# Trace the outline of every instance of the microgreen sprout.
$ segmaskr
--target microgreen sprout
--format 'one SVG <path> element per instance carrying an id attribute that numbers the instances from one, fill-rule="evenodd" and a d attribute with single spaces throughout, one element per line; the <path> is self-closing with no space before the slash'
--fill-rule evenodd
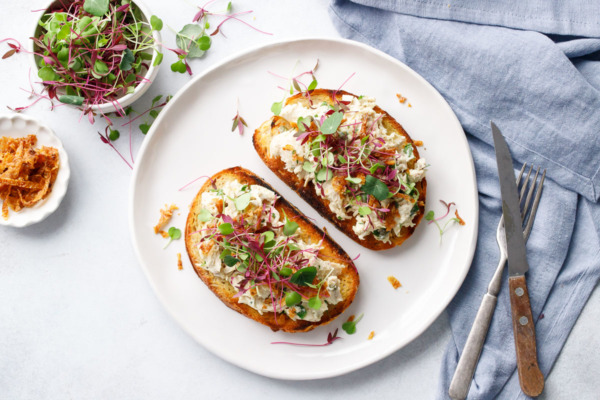
<path id="1" fill-rule="evenodd" d="M 237 109 L 236 114 L 233 119 L 232 118 L 233 123 L 231 131 L 235 131 L 237 127 L 240 136 L 244 133 L 244 127 L 248 127 L 244 119 L 240 116 L 239 109 L 239 99 L 237 102 Z"/>
<path id="2" fill-rule="evenodd" d="M 279 88 L 283 90 L 287 93 L 289 90 L 289 95 L 292 95 L 296 92 L 309 100 L 309 102 L 312 106 L 312 101 L 309 94 L 318 86 L 318 82 L 315 76 L 315 73 L 318 68 L 319 62 L 317 59 L 314 67 L 311 70 L 305 71 L 295 76 L 288 78 L 269 71 L 271 75 L 289 82 L 289 89 L 286 89 L 280 86 Z M 285 94 L 282 101 L 273 103 L 271 109 L 274 115 L 279 115 L 285 102 L 286 97 Z M 303 82 L 302 79 L 308 76 L 312 78 L 308 85 Z M 298 120 L 300 126 L 300 122 L 308 122 L 305 120 L 302 121 Z"/>
<path id="3" fill-rule="evenodd" d="M 177 240 L 181 238 L 181 230 L 175 227 L 170 227 L 168 230 L 169 241 L 167 243 L 164 247 L 163 249 L 169 246 L 169 245 L 173 240 Z"/>
<path id="4" fill-rule="evenodd" d="M 149 115 L 144 122 L 139 125 L 139 129 L 143 134 L 147 134 L 151 126 L 164 106 L 169 102 L 172 96 L 166 96 L 163 100 L 163 95 L 158 95 L 153 98 L 150 108 L 139 117 L 141 117 L 147 113 Z"/>
<path id="5" fill-rule="evenodd" d="M 221 198 L 217 201 L 217 210 L 201 209 L 198 213 L 197 221 L 201 238 L 197 246 L 202 250 L 204 241 L 210 241 L 218 245 L 221 262 L 241 279 L 236 279 L 235 288 L 239 291 L 232 297 L 239 298 L 249 291 L 256 293 L 257 288 L 269 288 L 269 298 L 265 299 L 264 305 L 269 304 L 275 314 L 284 312 L 292 319 L 302 319 L 313 310 L 321 310 L 331 296 L 327 282 L 334 269 L 329 270 L 325 275 L 319 272 L 323 266 L 318 258 L 321 246 L 321 242 L 309 245 L 302 243 L 298 236 L 299 224 L 287 216 L 283 210 L 274 208 L 278 198 L 257 206 L 252 196 L 252 185 L 242 185 L 235 194 L 230 195 L 217 188 L 208 191 Z M 226 207 L 230 211 L 232 202 L 236 210 L 236 218 L 223 213 Z"/>
<path id="6" fill-rule="evenodd" d="M 355 333 L 356 331 L 356 325 L 362 318 L 364 314 L 362 314 L 357 318 L 349 319 L 348 321 L 342 324 L 342 328 L 346 333 L 350 335 Z"/>
<path id="7" fill-rule="evenodd" d="M 189 59 L 200 58 L 212 47 L 212 37 L 221 32 L 221 28 L 227 21 L 234 20 L 246 25 L 254 30 L 263 34 L 272 35 L 272 33 L 265 32 L 253 26 L 240 18 L 241 16 L 251 14 L 253 10 L 232 13 L 233 6 L 230 1 L 224 11 L 211 11 L 206 8 L 216 0 L 210 0 L 203 5 L 199 7 L 190 24 L 186 24 L 180 31 L 176 33 L 176 43 L 177 49 L 169 49 L 177 55 L 178 59 L 171 66 L 171 70 L 175 72 L 192 74 L 192 70 L 188 62 Z M 210 34 L 208 30 L 211 26 L 209 19 L 214 18 L 222 18 L 215 28 Z"/>
<path id="8" fill-rule="evenodd" d="M 441 216 L 436 218 L 433 210 L 431 210 L 425 214 L 425 219 L 430 222 L 427 224 L 435 224 L 438 229 L 440 237 L 440 245 L 441 243 L 443 235 L 447 230 L 452 222 L 457 223 L 460 225 L 465 225 L 464 221 L 458 214 L 457 208 L 455 211 L 455 217 L 449 219 L 444 222 L 442 221 L 450 214 L 451 207 L 454 206 L 456 209 L 456 204 L 453 202 L 447 203 L 441 199 L 440 201 L 446 209 L 445 214 Z M 439 223 L 443 222 L 443 225 Z"/>
<path id="9" fill-rule="evenodd" d="M 377 112 L 370 114 L 361 112 L 351 95 L 340 90 L 354 76 L 353 72 L 336 91 L 329 91 L 330 101 L 324 101 L 318 105 L 312 103 L 311 94 L 317 87 L 317 81 L 314 74 L 316 67 L 289 78 L 270 72 L 274 76 L 289 82 L 289 87 L 277 86 L 286 93 L 294 94 L 293 102 L 301 95 L 308 100 L 308 106 L 304 101 L 303 106 L 309 110 L 318 110 L 315 114 L 305 113 L 297 118 L 294 136 L 299 143 L 283 147 L 281 151 L 292 151 L 292 164 L 286 161 L 286 168 L 295 172 L 304 180 L 312 182 L 322 197 L 330 196 L 333 191 L 340 194 L 344 210 L 337 213 L 337 219 L 344 220 L 351 216 L 356 218 L 356 224 L 379 240 L 388 241 L 392 233 L 397 234 L 398 225 L 407 223 L 423 209 L 419 183 L 423 168 L 418 162 L 418 152 L 410 142 L 394 143 L 393 135 L 386 135 L 385 113 Z M 284 106 L 289 100 L 285 98 L 273 104 L 271 109 L 275 115 L 281 114 Z M 300 158 L 297 147 L 301 147 L 304 153 Z M 313 78 L 308 85 L 303 79 L 307 77 Z"/>
<path id="10" fill-rule="evenodd" d="M 124 117 L 127 117 L 128 122 L 121 124 L 120 127 L 129 127 L 129 144 L 130 160 L 128 161 L 113 144 L 112 142 L 118 139 L 121 135 L 119 130 L 115 129 L 116 122 L 112 120 L 122 118 L 119 113 L 110 114 L 104 116 L 108 124 L 105 129 L 104 135 L 99 133 L 102 142 L 109 145 L 130 168 L 133 169 L 132 165 L 134 162 L 133 158 L 132 139 L 132 130 L 131 130 L 133 122 L 148 115 L 145 122 L 139 125 L 140 131 L 145 134 L 147 133 L 154 120 L 158 115 L 164 106 L 168 103 L 172 96 L 167 96 L 157 95 L 152 101 L 151 107 L 134 118 L 132 118 L 132 114 L 137 113 L 130 107 L 126 107 L 124 110 Z"/>
<path id="11" fill-rule="evenodd" d="M 59 5 L 42 16 L 39 23 L 40 34 L 33 38 L 35 55 L 38 63 L 38 75 L 44 84 L 50 99 L 57 99 L 62 103 L 85 107 L 84 112 L 92 119 L 90 106 L 108 102 L 113 104 L 118 111 L 123 112 L 118 99 L 134 91 L 139 84 L 147 80 L 143 75 L 149 68 L 154 53 L 159 54 L 151 32 L 163 23 L 156 17 L 152 17 L 152 24 L 144 20 L 139 8 L 133 3 L 110 0 L 74 0 L 66 6 Z"/>

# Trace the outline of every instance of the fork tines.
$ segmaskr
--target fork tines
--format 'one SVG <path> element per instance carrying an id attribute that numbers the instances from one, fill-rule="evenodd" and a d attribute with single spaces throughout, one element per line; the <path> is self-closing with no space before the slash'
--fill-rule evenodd
<path id="1" fill-rule="evenodd" d="M 542 167 L 538 167 L 535 173 L 533 180 L 529 180 L 533 169 L 533 163 L 530 167 L 524 180 L 522 181 L 523 175 L 528 163 L 524 163 L 521 169 L 517 182 L 517 186 L 521 186 L 520 194 L 520 198 L 522 202 L 522 211 L 521 216 L 523 220 L 525 241 L 527 240 L 532 228 L 533 223 L 540 199 L 545 178 L 546 172 L 544 168 L 541 178 L 539 182 L 537 182 L 539 173 Z M 533 202 L 530 213 L 528 213 L 532 198 Z M 529 188 L 526 198 L 524 196 L 528 186 Z M 533 196 L 535 191 L 535 199 Z"/>

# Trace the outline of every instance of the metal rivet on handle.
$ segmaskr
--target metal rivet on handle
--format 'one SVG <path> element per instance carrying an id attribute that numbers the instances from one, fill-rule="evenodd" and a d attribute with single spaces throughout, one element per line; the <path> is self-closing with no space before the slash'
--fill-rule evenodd
<path id="1" fill-rule="evenodd" d="M 528 318 L 524 316 L 523 316 L 519 318 L 519 323 L 522 325 L 526 325 L 528 322 Z"/>
<path id="2" fill-rule="evenodd" d="M 521 296 L 525 293 L 524 292 L 523 288 L 519 287 L 515 289 L 515 292 L 517 296 Z"/>

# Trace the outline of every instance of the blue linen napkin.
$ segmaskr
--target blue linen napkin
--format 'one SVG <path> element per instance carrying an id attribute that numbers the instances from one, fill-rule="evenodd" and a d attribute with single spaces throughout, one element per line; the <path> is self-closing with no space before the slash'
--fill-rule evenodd
<path id="1" fill-rule="evenodd" d="M 332 0 L 329 13 L 341 35 L 372 45 L 399 59 L 424 77 L 443 95 L 457 115 L 466 133 L 476 167 L 480 207 L 478 244 L 470 271 L 457 295 L 447 308 L 453 336 L 444 355 L 438 391 L 438 398 L 447 398 L 448 387 L 482 297 L 493 274 L 499 255 L 495 233 L 501 210 L 500 192 L 489 121 L 494 120 L 506 137 L 517 168 L 527 161 L 548 169 L 548 177 L 532 233 L 527 245 L 530 270 L 527 276 L 537 335 L 538 355 L 541 371 L 547 376 L 588 297 L 600 279 L 600 44 L 600 5 L 582 0 L 568 3 L 527 2 L 458 1 L 450 3 L 416 0 Z M 511 399 L 528 398 L 520 392 L 511 324 L 510 303 L 505 282 L 499 296 L 498 304 L 469 394 L 469 399 Z"/>

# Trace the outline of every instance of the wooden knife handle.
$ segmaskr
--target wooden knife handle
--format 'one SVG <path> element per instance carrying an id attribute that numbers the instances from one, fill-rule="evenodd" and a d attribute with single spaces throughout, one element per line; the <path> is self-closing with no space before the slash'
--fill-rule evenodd
<path id="1" fill-rule="evenodd" d="M 533 320 L 526 280 L 524 276 L 509 277 L 510 298 L 512 313 L 512 319 L 516 352 L 517 360 L 518 374 L 521 388 L 524 393 L 532 398 L 540 395 L 544 386 L 544 378 L 538 366 L 535 333 L 535 321 Z"/>

